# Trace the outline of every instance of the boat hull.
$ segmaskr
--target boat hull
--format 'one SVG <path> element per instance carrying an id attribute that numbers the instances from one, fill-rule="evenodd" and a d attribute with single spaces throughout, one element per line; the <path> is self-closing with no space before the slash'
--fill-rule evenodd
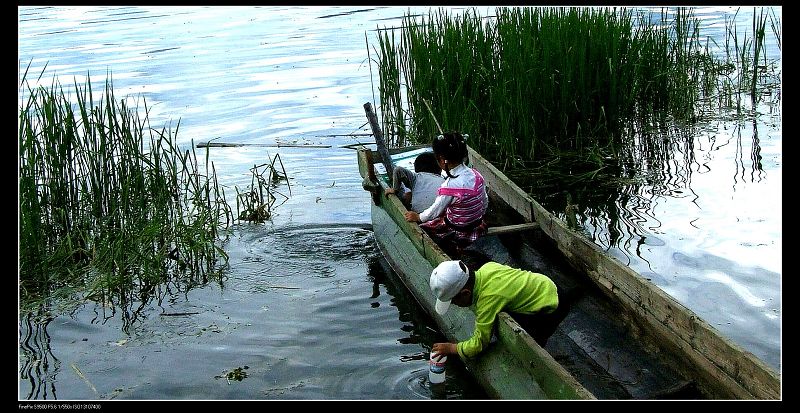
<path id="1" fill-rule="evenodd" d="M 494 343 L 477 358 L 463 361 L 490 397 L 501 399 L 590 399 L 595 398 L 578 383 L 545 351 L 536 345 L 539 354 L 513 354 L 513 349 L 523 349 L 517 342 L 533 339 L 512 319 L 502 312 L 498 341 Z M 372 204 L 373 229 L 378 246 L 392 268 L 417 301 L 436 322 L 441 332 L 448 340 L 455 342 L 467 339 L 471 336 L 475 316 L 467 309 L 452 306 L 444 317 L 434 311 L 435 301 L 427 282 L 434 267 L 432 263 L 447 257 L 431 248 L 425 257 L 383 206 Z"/>
<path id="2" fill-rule="evenodd" d="M 490 396 L 505 399 L 602 399 L 635 398 L 780 399 L 780 380 L 778 374 L 752 355 L 742 350 L 657 287 L 568 227 L 541 206 L 477 153 L 469 148 L 469 163 L 484 176 L 492 203 L 487 218 L 508 228 L 524 228 L 525 222 L 538 231 L 484 237 L 475 244 L 498 245 L 495 261 L 515 266 L 514 259 L 522 263 L 521 268 L 543 269 L 561 286 L 583 291 L 581 299 L 575 302 L 568 316 L 548 343 L 547 350 L 541 347 L 505 312 L 498 317 L 497 340 L 477 358 L 464 362 Z M 362 147 L 358 152 L 359 168 L 364 179 L 364 188 L 372 193 L 372 217 L 376 240 L 386 259 L 422 307 L 430 314 L 450 342 L 469 339 L 474 325 L 474 316 L 468 309 L 452 307 L 444 317 L 434 312 L 434 298 L 427 283 L 432 269 L 441 262 L 450 259 L 416 223 L 407 223 L 402 214 L 407 210 L 396 196 L 382 196 L 387 186 L 386 177 L 376 173 L 373 165 L 382 155 Z M 559 265 L 543 255 L 558 256 L 566 265 Z M 505 246 L 515 250 L 512 258 Z"/>
<path id="3" fill-rule="evenodd" d="M 752 354 L 745 351 L 658 287 L 584 237 L 568 228 L 564 222 L 556 218 L 479 154 L 470 148 L 469 155 L 473 167 L 480 171 L 486 180 L 487 188 L 517 211 L 529 222 L 537 222 L 542 229 L 576 270 L 588 276 L 610 299 L 620 303 L 632 328 L 644 329 L 642 335 L 653 337 L 660 352 L 671 357 L 670 364 L 691 380 L 697 383 L 703 392 L 714 398 L 727 399 L 780 399 L 780 378 L 777 372 Z"/>

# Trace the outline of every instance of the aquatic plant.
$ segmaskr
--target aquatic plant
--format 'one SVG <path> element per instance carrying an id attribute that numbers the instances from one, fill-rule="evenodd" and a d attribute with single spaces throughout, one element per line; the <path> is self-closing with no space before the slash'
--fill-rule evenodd
<path id="1" fill-rule="evenodd" d="M 435 134 L 432 116 L 420 109 L 425 98 L 436 108 L 443 128 L 469 131 L 476 137 L 471 144 L 508 164 L 563 150 L 597 150 L 620 143 L 623 130 L 632 118 L 651 123 L 653 117 L 685 118 L 693 114 L 701 75 L 695 68 L 700 59 L 696 50 L 699 42 L 697 24 L 688 10 L 678 9 L 673 25 L 665 26 L 642 15 L 635 26 L 632 12 L 626 10 L 586 8 L 497 8 L 495 18 L 483 20 L 473 9 L 454 17 L 441 9 L 427 17 L 404 17 L 399 41 L 395 39 L 395 31 L 379 32 L 379 73 L 382 111 L 387 135 L 424 142 Z"/>
<path id="2" fill-rule="evenodd" d="M 437 118 L 444 130 L 460 130 L 470 134 L 469 144 L 557 213 L 564 210 L 570 191 L 576 203 L 584 204 L 586 197 L 597 198 L 599 203 L 616 210 L 613 200 L 628 186 L 649 182 L 672 164 L 678 148 L 691 144 L 693 126 L 716 117 L 721 109 L 736 108 L 743 112 L 741 96 L 747 92 L 755 106 L 763 90 L 781 82 L 768 76 L 773 65 L 762 52 L 768 17 L 774 34 L 780 39 L 780 24 L 775 15 L 757 14 L 753 25 L 754 39 L 736 31 L 735 19 L 726 22 L 725 56 L 715 56 L 712 41 L 701 36 L 699 22 L 690 8 L 662 9 L 660 13 L 617 8 L 567 7 L 499 7 L 493 16 L 481 17 L 473 8 L 454 15 L 441 8 L 426 16 L 406 15 L 399 27 L 379 29 L 378 76 L 385 135 L 388 142 L 428 143 L 438 133 Z"/>
<path id="3" fill-rule="evenodd" d="M 434 108 L 443 128 L 468 131 L 472 137 L 470 144 L 493 158 L 501 168 L 555 155 L 562 151 L 575 150 L 597 165 L 616 160 L 631 140 L 632 130 L 654 129 L 669 123 L 691 124 L 703 120 L 709 106 L 726 100 L 719 96 L 736 94 L 745 83 L 753 90 L 758 73 L 753 68 L 759 57 L 767 20 L 763 12 L 753 27 L 757 35 L 755 53 L 751 39 L 738 40 L 734 25 L 731 29 L 734 56 L 722 61 L 712 54 L 708 40 L 702 41 L 698 22 L 690 8 L 663 9 L 661 15 L 614 8 L 556 7 L 497 8 L 494 16 L 483 18 L 473 9 L 454 16 L 441 8 L 427 16 L 405 16 L 400 28 L 378 30 L 378 70 L 381 110 L 385 135 L 390 142 L 428 142 L 437 132 L 432 115 L 422 107 L 426 99 Z M 718 81 L 732 65 L 742 74 L 736 87 Z"/>
<path id="4" fill-rule="evenodd" d="M 116 100 L 110 76 L 98 101 L 88 80 L 85 85 L 75 84 L 76 103 L 72 101 L 55 78 L 50 87 L 30 87 L 25 69 L 20 86 L 24 93 L 19 112 L 19 286 L 21 306 L 34 305 L 42 300 L 78 294 L 106 303 L 129 301 L 137 294 L 142 299 L 156 284 L 175 278 L 194 283 L 218 277 L 228 257 L 218 244 L 226 235 L 224 230 L 232 221 L 232 214 L 206 149 L 205 165 L 201 167 L 195 149 L 181 149 L 175 141 L 180 124 L 157 129 L 150 125 L 146 100 L 142 99 L 143 112 L 137 100 L 132 107 L 127 99 Z"/>
<path id="5" fill-rule="evenodd" d="M 288 183 L 288 178 L 280 156 L 276 154 L 269 163 L 259 165 L 255 165 L 250 169 L 251 173 L 251 183 L 247 190 L 240 192 L 238 186 L 236 189 L 237 213 L 238 219 L 258 223 L 262 223 L 270 218 L 272 214 L 272 209 L 277 199 L 275 195 L 279 195 L 284 198 L 284 202 L 289 199 L 287 196 L 276 190 L 277 184 L 284 179 Z M 282 172 L 278 172 L 276 165 L 276 160 L 279 164 Z M 289 184 L 288 188 L 291 195 L 291 187 Z M 263 176 L 267 173 L 267 177 Z"/>

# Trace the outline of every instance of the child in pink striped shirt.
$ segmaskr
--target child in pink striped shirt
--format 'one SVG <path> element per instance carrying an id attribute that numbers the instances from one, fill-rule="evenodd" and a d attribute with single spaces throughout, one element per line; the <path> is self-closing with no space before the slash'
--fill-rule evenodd
<path id="1" fill-rule="evenodd" d="M 447 252 L 458 252 L 486 233 L 487 226 L 483 218 L 488 206 L 488 199 L 483 177 L 474 169 L 468 167 L 464 163 L 467 158 L 467 146 L 464 138 L 459 132 L 448 132 L 436 137 L 433 142 L 432 148 L 442 169 L 442 174 L 445 178 L 432 205 L 420 213 L 409 211 L 405 213 L 405 219 L 410 222 L 420 222 L 420 226 Z"/>

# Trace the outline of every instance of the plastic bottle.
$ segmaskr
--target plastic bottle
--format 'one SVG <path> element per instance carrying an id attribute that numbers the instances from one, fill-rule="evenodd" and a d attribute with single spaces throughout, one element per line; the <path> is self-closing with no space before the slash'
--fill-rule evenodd
<path id="1" fill-rule="evenodd" d="M 431 353 L 430 357 L 429 366 L 429 379 L 430 383 L 435 384 L 441 383 L 445 381 L 445 369 L 447 357 L 446 355 L 439 355 L 434 359 L 434 353 Z"/>

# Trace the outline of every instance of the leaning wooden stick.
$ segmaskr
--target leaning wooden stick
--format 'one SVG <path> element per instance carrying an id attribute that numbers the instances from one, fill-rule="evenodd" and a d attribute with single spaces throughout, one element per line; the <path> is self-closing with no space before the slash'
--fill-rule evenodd
<path id="1" fill-rule="evenodd" d="M 422 99 L 425 105 L 432 117 L 435 123 L 440 134 L 444 135 L 443 131 L 430 106 L 426 99 L 422 98 L 424 99 Z"/>
<path id="2" fill-rule="evenodd" d="M 370 102 L 368 102 L 363 105 L 374 136 L 378 152 L 379 152 L 382 158 L 382 162 L 386 170 L 390 180 L 391 181 L 393 173 L 394 167 L 393 161 L 388 151 L 388 147 L 386 145 L 383 134 L 378 123 L 376 115 Z"/>

